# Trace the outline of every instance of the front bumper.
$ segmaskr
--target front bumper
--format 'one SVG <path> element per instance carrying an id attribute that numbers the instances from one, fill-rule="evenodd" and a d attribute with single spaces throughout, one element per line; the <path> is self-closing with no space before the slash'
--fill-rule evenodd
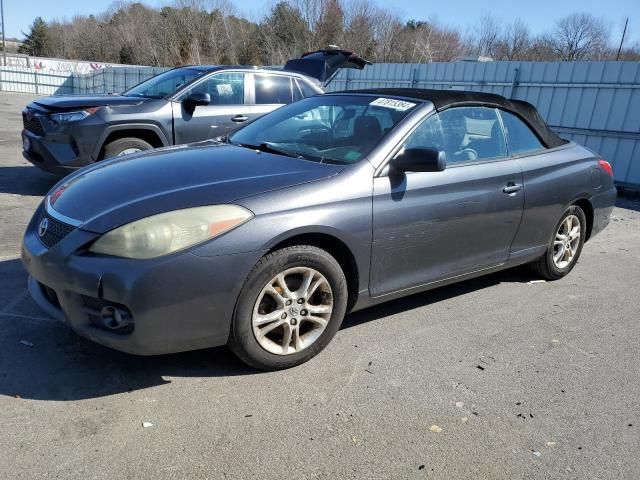
<path id="1" fill-rule="evenodd" d="M 23 124 L 24 128 L 22 132 L 23 148 L 23 156 L 34 165 L 45 171 L 58 175 L 65 175 L 77 169 L 95 162 L 95 151 L 98 140 L 105 127 L 104 121 L 98 115 L 93 115 L 84 120 L 65 124 L 58 124 L 52 121 L 46 113 L 27 108 L 23 112 Z"/>
<path id="2" fill-rule="evenodd" d="M 84 247 L 99 235 L 76 228 L 56 245 L 49 249 L 40 242 L 32 221 L 25 235 L 22 254 L 23 262 L 30 275 L 29 289 L 34 300 L 49 314 L 65 323 L 82 336 L 114 349 L 137 355 L 155 355 L 204 348 L 226 344 L 237 297 L 248 273 L 262 254 L 257 252 L 209 257 L 202 257 L 188 251 L 153 260 L 134 260 L 81 253 Z M 95 321 L 96 307 L 104 303 L 124 307 L 129 311 L 133 322 L 133 329 L 125 333 L 109 330 Z"/>
<path id="3" fill-rule="evenodd" d="M 59 138 L 59 136 L 38 136 L 24 129 L 22 133 L 23 143 L 23 157 L 39 168 L 47 172 L 57 175 L 66 175 L 82 167 L 90 164 L 94 162 L 90 155 L 80 152 L 76 143 L 71 138 Z"/>

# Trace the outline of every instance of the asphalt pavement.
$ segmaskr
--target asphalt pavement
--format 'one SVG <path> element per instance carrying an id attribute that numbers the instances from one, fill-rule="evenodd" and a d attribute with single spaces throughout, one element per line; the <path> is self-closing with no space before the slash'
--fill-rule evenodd
<path id="1" fill-rule="evenodd" d="M 542 284 L 524 267 L 402 299 L 351 315 L 327 349 L 309 363 L 287 371 L 261 374 L 243 365 L 225 347 L 158 357 L 133 357 L 101 347 L 79 337 L 40 311 L 26 292 L 26 274 L 19 259 L 21 237 L 32 212 L 56 179 L 29 165 L 20 155 L 20 109 L 34 97 L 0 92 L 0 479 L 60 478 L 65 479 L 424 479 L 640 479 L 640 200 L 620 200 L 608 229 L 587 243 L 577 266 L 567 278 Z"/>

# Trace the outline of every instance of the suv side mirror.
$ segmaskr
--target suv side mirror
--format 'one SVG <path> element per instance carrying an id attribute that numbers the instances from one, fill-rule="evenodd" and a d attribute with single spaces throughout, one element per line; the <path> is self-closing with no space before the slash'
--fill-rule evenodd
<path id="1" fill-rule="evenodd" d="M 194 109 L 198 106 L 205 106 L 210 104 L 211 98 L 209 93 L 199 92 L 194 92 L 187 96 L 183 103 L 189 108 Z"/>
<path id="2" fill-rule="evenodd" d="M 405 148 L 396 155 L 391 162 L 391 166 L 397 170 L 403 172 L 437 172 L 445 170 L 446 166 L 446 156 L 445 152 L 429 148 Z"/>

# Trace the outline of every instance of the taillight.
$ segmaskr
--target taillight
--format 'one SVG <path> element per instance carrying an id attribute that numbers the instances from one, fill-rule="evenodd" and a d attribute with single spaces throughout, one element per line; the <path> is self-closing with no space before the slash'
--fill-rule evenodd
<path id="1" fill-rule="evenodd" d="M 598 161 L 598 163 L 602 169 L 608 173 L 611 178 L 613 178 L 613 172 L 612 167 L 609 162 L 606 161 L 601 159 L 601 160 Z"/>

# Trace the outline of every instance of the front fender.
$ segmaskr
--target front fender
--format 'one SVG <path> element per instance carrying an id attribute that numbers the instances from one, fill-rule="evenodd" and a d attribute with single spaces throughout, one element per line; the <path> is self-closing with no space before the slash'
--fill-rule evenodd
<path id="1" fill-rule="evenodd" d="M 94 150 L 92 153 L 93 158 L 98 158 L 107 139 L 112 133 L 117 132 L 131 130 L 143 130 L 151 132 L 157 135 L 163 147 L 171 145 L 167 135 L 160 126 L 152 123 L 126 123 L 124 124 L 117 124 L 106 127 L 100 136 L 99 140 L 95 145 Z"/>

